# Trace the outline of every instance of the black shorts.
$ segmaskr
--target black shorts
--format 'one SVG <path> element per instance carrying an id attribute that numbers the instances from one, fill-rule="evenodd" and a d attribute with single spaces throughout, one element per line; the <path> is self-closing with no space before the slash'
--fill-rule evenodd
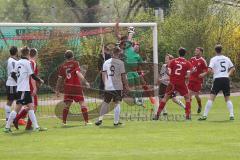
<path id="1" fill-rule="evenodd" d="M 104 94 L 104 102 L 109 103 L 110 103 L 112 99 L 114 101 L 112 102 L 122 101 L 122 91 L 120 90 L 117 90 L 113 91 L 105 91 Z"/>
<path id="2" fill-rule="evenodd" d="M 20 104 L 25 105 L 29 104 L 33 102 L 32 99 L 31 92 L 29 91 L 18 91 L 17 95 L 18 93 L 18 98 L 16 104 Z"/>
<path id="3" fill-rule="evenodd" d="M 167 88 L 167 85 L 163 84 L 162 82 L 159 86 L 159 98 L 164 98 Z M 174 91 L 170 96 L 170 98 L 176 97 L 176 93 Z"/>
<path id="4" fill-rule="evenodd" d="M 211 94 L 217 95 L 221 90 L 226 98 L 227 95 L 228 96 L 230 96 L 230 82 L 229 78 L 225 77 L 221 78 L 218 78 L 214 79 L 213 85 L 211 90 Z"/>
<path id="5" fill-rule="evenodd" d="M 17 95 L 17 86 L 6 86 L 7 96 L 7 98 L 10 102 L 11 101 L 17 100 L 18 96 Z"/>

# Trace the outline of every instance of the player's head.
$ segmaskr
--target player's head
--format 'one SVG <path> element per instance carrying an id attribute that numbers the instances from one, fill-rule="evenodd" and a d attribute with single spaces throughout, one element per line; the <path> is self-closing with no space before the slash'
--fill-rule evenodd
<path id="1" fill-rule="evenodd" d="M 204 50 L 203 49 L 202 47 L 197 47 L 195 50 L 195 56 L 201 56 L 202 55 Z"/>
<path id="2" fill-rule="evenodd" d="M 64 55 L 64 56 L 66 60 L 70 60 L 70 59 L 74 58 L 74 56 L 73 51 L 69 50 L 67 50 Z"/>
<path id="3" fill-rule="evenodd" d="M 165 56 L 165 64 L 168 64 L 170 60 L 174 59 L 174 58 L 171 54 L 167 53 Z"/>
<path id="4" fill-rule="evenodd" d="M 133 45 L 134 51 L 138 53 L 140 50 L 140 44 L 138 42 L 134 42 Z"/>
<path id="5" fill-rule="evenodd" d="M 37 49 L 35 48 L 31 48 L 30 51 L 30 58 L 35 59 L 37 57 L 38 53 Z"/>
<path id="6" fill-rule="evenodd" d="M 110 48 L 109 47 L 105 45 L 104 48 L 104 52 L 108 54 L 110 53 Z"/>
<path id="7" fill-rule="evenodd" d="M 222 45 L 221 44 L 217 44 L 215 47 L 215 51 L 217 54 L 221 54 L 222 52 Z"/>
<path id="8" fill-rule="evenodd" d="M 10 55 L 13 56 L 17 56 L 18 50 L 19 49 L 15 46 L 11 46 L 9 50 Z"/>
<path id="9" fill-rule="evenodd" d="M 29 47 L 25 46 L 21 48 L 21 57 L 29 58 L 30 52 L 30 51 Z"/>
<path id="10" fill-rule="evenodd" d="M 180 57 L 184 57 L 186 53 L 186 49 L 182 47 L 180 47 L 178 51 Z"/>
<path id="11" fill-rule="evenodd" d="M 113 50 L 112 55 L 112 57 L 116 58 L 120 58 L 122 51 L 119 47 L 115 47 Z"/>

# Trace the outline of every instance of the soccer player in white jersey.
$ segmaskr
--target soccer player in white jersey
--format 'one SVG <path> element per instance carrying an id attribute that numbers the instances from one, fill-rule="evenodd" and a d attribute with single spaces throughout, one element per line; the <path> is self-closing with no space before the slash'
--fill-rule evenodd
<path id="1" fill-rule="evenodd" d="M 18 55 L 17 57 L 18 51 L 18 50 L 16 46 L 11 46 L 9 52 L 10 52 L 10 56 L 7 61 L 7 73 L 8 77 L 6 82 L 7 96 L 7 105 L 6 103 L 5 108 L 6 122 L 8 119 L 11 111 L 11 107 L 15 99 L 16 101 L 17 97 L 17 84 L 15 80 L 11 77 L 11 74 L 15 68 L 16 64 L 18 60 Z"/>
<path id="2" fill-rule="evenodd" d="M 34 111 L 34 106 L 32 102 L 32 99 L 30 89 L 29 81 L 31 77 L 35 80 L 41 83 L 44 81 L 34 75 L 31 65 L 30 61 L 28 60 L 30 52 L 29 53 L 30 49 L 27 47 L 23 47 L 21 50 L 21 59 L 18 61 L 14 70 L 11 74 L 12 78 L 16 80 L 17 82 L 17 104 L 13 111 L 10 113 L 9 118 L 3 131 L 7 133 L 11 132 L 11 128 L 10 130 L 11 125 L 17 114 L 19 112 L 23 105 L 25 105 L 28 110 L 28 115 L 32 122 L 34 127 L 34 131 L 40 131 L 47 130 L 44 128 L 40 128 L 37 122 L 37 120 Z"/>
<path id="3" fill-rule="evenodd" d="M 122 93 L 124 89 L 129 90 L 129 87 L 127 82 L 124 64 L 124 62 L 119 59 L 120 53 L 121 53 L 121 49 L 117 47 L 116 47 L 113 52 L 112 54 L 112 58 L 111 58 L 104 62 L 103 67 L 102 73 L 102 77 L 105 87 L 104 97 L 104 101 L 102 104 L 100 112 L 100 116 L 98 120 L 95 124 L 98 126 L 102 124 L 103 116 L 107 113 L 109 104 L 112 100 L 115 102 L 114 115 L 114 126 L 117 126 L 123 124 L 119 121 L 120 117 L 120 101 L 122 101 Z"/>
<path id="4" fill-rule="evenodd" d="M 208 115 L 208 113 L 212 105 L 215 98 L 220 91 L 222 91 L 224 95 L 226 103 L 227 103 L 227 107 L 230 113 L 230 120 L 234 120 L 233 104 L 232 103 L 230 99 L 230 83 L 229 76 L 231 76 L 235 70 L 235 68 L 231 60 L 227 57 L 222 54 L 222 47 L 219 43 L 215 48 L 216 54 L 217 55 L 212 58 L 211 58 L 209 66 L 208 73 L 213 73 L 214 82 L 212 87 L 210 96 L 205 106 L 205 108 L 203 116 L 198 119 L 201 120 L 206 120 Z"/>

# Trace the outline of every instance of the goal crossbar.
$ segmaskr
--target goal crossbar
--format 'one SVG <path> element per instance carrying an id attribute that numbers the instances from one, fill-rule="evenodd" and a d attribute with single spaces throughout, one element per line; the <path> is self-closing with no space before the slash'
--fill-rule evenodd
<path id="1" fill-rule="evenodd" d="M 42 27 L 113 27 L 117 24 L 115 23 L 104 23 L 98 22 L 100 23 L 0 23 L 0 30 L 2 26 L 3 27 L 33 27 L 37 26 Z M 158 35 L 157 37 L 158 32 L 157 27 L 157 23 L 153 22 L 148 22 L 150 23 L 119 23 L 119 26 L 122 27 L 131 27 L 129 26 L 138 27 L 152 27 L 153 41 L 153 62 L 155 65 L 156 66 L 158 63 Z M 156 84 L 158 77 L 158 68 L 159 67 L 154 67 L 154 84 Z M 155 90 L 155 94 L 157 97 L 158 93 L 157 89 L 155 89 Z"/>

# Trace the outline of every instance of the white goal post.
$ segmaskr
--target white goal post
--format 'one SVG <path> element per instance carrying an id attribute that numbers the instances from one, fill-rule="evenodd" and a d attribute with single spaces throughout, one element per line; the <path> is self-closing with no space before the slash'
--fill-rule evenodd
<path id="1" fill-rule="evenodd" d="M 115 23 L 0 23 L 0 28 L 3 27 L 33 27 L 37 26 L 44 27 L 113 27 L 117 24 Z M 152 22 L 150 23 L 119 23 L 119 26 L 122 27 L 131 27 L 129 26 L 138 27 L 152 27 L 153 41 L 153 62 L 155 65 L 153 66 L 157 66 L 158 62 L 158 36 L 157 23 L 152 23 Z M 156 84 L 158 75 L 158 67 L 154 67 L 154 84 Z M 156 91 L 157 89 L 155 88 L 155 95 L 156 97 L 158 93 Z"/>

